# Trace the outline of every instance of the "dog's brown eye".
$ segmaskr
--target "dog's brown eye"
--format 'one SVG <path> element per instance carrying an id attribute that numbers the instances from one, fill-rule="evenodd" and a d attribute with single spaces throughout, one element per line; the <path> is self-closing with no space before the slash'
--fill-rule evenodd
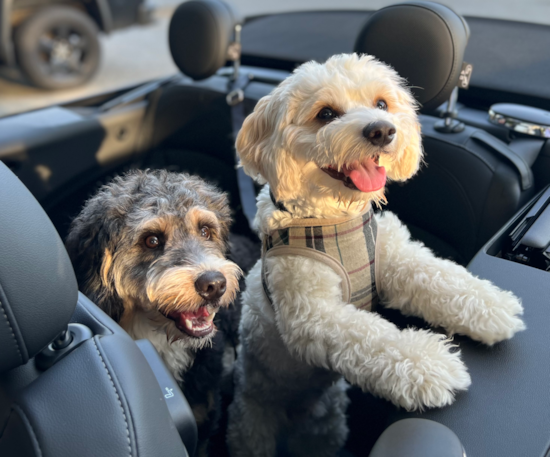
<path id="1" fill-rule="evenodd" d="M 382 110 L 387 111 L 388 107 L 387 108 L 387 103 L 383 100 L 378 100 L 377 103 L 377 108 Z"/>
<path id="2" fill-rule="evenodd" d="M 211 232 L 209 227 L 205 226 L 202 226 L 200 230 L 200 235 L 208 240 L 211 236 Z"/>
<path id="3" fill-rule="evenodd" d="M 318 113 L 317 118 L 319 119 L 327 122 L 332 120 L 339 116 L 337 114 L 334 110 L 330 109 L 332 108 L 325 107 Z"/>
<path id="4" fill-rule="evenodd" d="M 154 235 L 149 235 L 145 240 L 145 244 L 148 248 L 152 249 L 156 249 L 160 244 L 160 240 L 159 240 L 158 236 Z"/>

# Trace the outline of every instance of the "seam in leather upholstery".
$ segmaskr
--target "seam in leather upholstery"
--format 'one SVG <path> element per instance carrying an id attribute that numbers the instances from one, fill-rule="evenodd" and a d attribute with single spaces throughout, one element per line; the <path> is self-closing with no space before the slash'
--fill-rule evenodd
<path id="1" fill-rule="evenodd" d="M 92 313 L 84 302 L 80 300 L 80 294 L 77 301 L 78 305 L 79 304 L 83 307 L 86 312 L 87 316 L 91 317 L 99 326 L 106 329 L 113 334 L 115 333 L 113 329 L 109 327 L 103 322 L 101 321 L 95 316 Z M 91 300 L 86 297 L 95 307 L 96 305 Z"/>
<path id="2" fill-rule="evenodd" d="M 34 445 L 38 452 L 38 456 L 41 457 L 43 454 L 37 437 L 30 421 L 24 411 L 18 405 L 14 404 L 12 408 L 14 410 L 19 414 L 22 420 L 29 431 L 32 440 Z"/>
<path id="3" fill-rule="evenodd" d="M 453 143 L 453 146 L 460 149 L 470 155 L 474 157 L 487 167 L 487 169 L 494 173 L 495 167 L 483 157 L 476 153 L 471 151 L 465 144 L 457 143 Z M 443 144 L 449 144 L 449 141 L 443 140 L 439 137 L 423 137 L 429 139 L 429 140 Z M 466 141 L 468 142 L 471 138 L 470 136 Z"/>
<path id="4" fill-rule="evenodd" d="M 12 407 L 8 416 L 6 419 L 4 426 L 2 430 L 0 430 L 0 441 L 3 437 L 3 435 L 8 426 L 11 419 L 11 418 L 13 411 L 14 411 Z"/>
<path id="5" fill-rule="evenodd" d="M 129 426 L 125 411 L 120 397 L 110 373 L 98 348 L 95 338 L 92 338 L 92 340 L 109 379 L 117 397 L 118 402 L 122 412 L 125 423 L 128 444 L 129 454 L 131 457 L 132 453 L 131 442 L 130 437 Z"/>
<path id="6" fill-rule="evenodd" d="M 17 351 L 21 360 L 21 363 L 25 363 L 16 337 L 13 329 L 6 313 L 3 305 L 1 299 L 0 301 L 0 307 L 2 310 L 2 312 L 6 321 L 11 332 L 11 334 L 16 345 Z"/>

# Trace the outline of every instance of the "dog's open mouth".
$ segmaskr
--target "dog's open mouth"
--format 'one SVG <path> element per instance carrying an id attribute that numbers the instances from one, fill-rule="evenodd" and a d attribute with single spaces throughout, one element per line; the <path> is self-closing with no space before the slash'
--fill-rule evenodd
<path id="1" fill-rule="evenodd" d="M 349 164 L 345 164 L 340 171 L 334 166 L 330 165 L 321 169 L 334 179 L 342 181 L 345 186 L 353 190 L 357 190 L 363 192 L 371 192 L 379 190 L 385 186 L 386 180 L 386 171 L 384 167 L 379 165 L 379 155 L 363 159 L 361 162 L 355 161 Z"/>
<path id="2" fill-rule="evenodd" d="M 181 331 L 193 337 L 199 338 L 207 336 L 213 332 L 214 328 L 213 320 L 216 313 L 209 311 L 207 306 L 201 306 L 199 309 L 193 312 L 179 312 L 173 311 L 164 315 L 175 322 L 176 327 Z"/>

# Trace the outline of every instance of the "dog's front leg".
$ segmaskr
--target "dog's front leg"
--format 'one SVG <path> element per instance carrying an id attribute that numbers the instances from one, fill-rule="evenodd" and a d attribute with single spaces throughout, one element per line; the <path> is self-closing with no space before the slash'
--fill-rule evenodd
<path id="1" fill-rule="evenodd" d="M 455 391 L 466 389 L 470 383 L 470 378 L 458 352 L 451 352 L 445 336 L 427 331 L 407 329 L 403 331 L 377 314 L 360 310 L 351 305 L 342 302 L 339 276 L 328 266 L 309 258 L 297 256 L 279 256 L 266 260 L 269 272 L 268 281 L 274 306 L 276 322 L 282 338 L 291 353 L 312 365 L 328 368 L 341 374 L 350 382 L 407 409 L 448 405 L 453 402 Z"/>
<path id="2" fill-rule="evenodd" d="M 379 283 L 384 306 L 400 310 L 405 314 L 422 317 L 429 323 L 443 327 L 450 333 L 463 334 L 489 345 L 510 338 L 518 331 L 525 329 L 523 321 L 519 317 L 523 312 L 520 300 L 510 292 L 501 290 L 489 281 L 480 279 L 474 276 L 463 267 L 451 261 L 438 258 L 427 248 L 420 243 L 412 240 L 407 229 L 393 213 L 385 212 L 378 220 L 378 259 Z"/>

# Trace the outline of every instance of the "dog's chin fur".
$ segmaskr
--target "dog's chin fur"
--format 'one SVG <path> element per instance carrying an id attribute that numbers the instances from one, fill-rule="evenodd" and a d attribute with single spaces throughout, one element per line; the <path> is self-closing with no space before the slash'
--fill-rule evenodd
<path id="1" fill-rule="evenodd" d="M 319 196 L 319 208 L 311 207 L 311 202 L 316 200 L 312 199 L 304 200 L 295 205 L 291 205 L 287 202 L 283 203 L 288 211 L 274 209 L 270 194 L 270 187 L 267 183 L 261 190 L 257 198 L 257 204 L 258 210 L 254 220 L 254 228 L 260 233 L 266 233 L 291 225 L 293 220 L 299 218 L 328 218 L 346 216 L 359 214 L 364 211 L 369 204 L 368 200 L 356 201 L 346 205 L 339 202 L 328 196 Z"/>
<path id="2" fill-rule="evenodd" d="M 167 365 L 177 381 L 182 382 L 184 373 L 192 366 L 195 356 L 195 351 L 211 346 L 213 337 L 217 331 L 215 327 L 209 335 L 199 338 L 193 337 L 178 329 L 174 322 L 155 309 L 147 310 L 135 307 L 130 311 L 123 314 L 120 324 L 133 339 L 148 339 L 155 347 Z"/>

